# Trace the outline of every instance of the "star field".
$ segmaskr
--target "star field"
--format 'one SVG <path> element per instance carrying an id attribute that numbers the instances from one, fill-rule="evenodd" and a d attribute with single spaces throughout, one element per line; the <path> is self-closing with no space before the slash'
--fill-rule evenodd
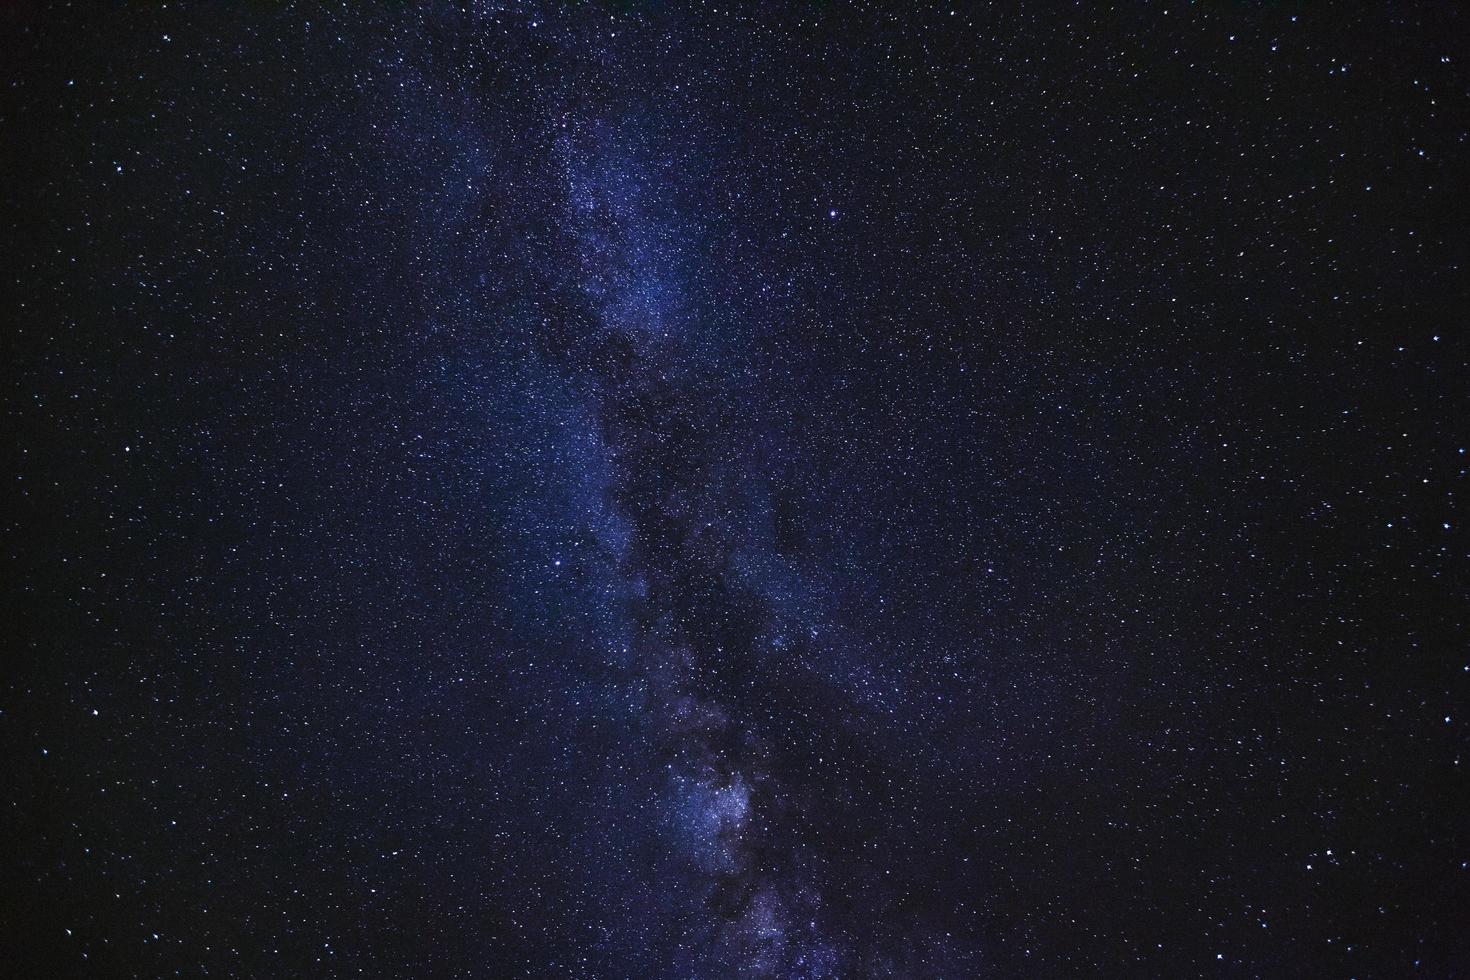
<path id="1" fill-rule="evenodd" d="M 1466 14 L 1452 3 L 1277 5 L 498 4 L 473 1 L 386 9 L 368 5 L 18 4 L 0 14 L 7 329 L 2 388 L 10 489 L 1 517 L 6 630 L 0 690 L 0 959 L 16 977 L 1449 977 L 1470 975 L 1466 475 L 1470 468 L 1465 187 L 1470 115 Z"/>

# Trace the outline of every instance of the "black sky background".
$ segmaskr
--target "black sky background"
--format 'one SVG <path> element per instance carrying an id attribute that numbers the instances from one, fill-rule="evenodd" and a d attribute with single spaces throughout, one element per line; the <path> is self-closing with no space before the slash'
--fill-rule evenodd
<path id="1" fill-rule="evenodd" d="M 1470 972 L 1465 539 L 1458 493 L 1466 471 L 1466 17 L 1454 4 L 975 7 L 611 5 L 607 6 L 17 5 L 2 15 L 6 329 L 5 651 L 0 726 L 6 768 L 0 918 L 14 976 L 1436 976 Z"/>

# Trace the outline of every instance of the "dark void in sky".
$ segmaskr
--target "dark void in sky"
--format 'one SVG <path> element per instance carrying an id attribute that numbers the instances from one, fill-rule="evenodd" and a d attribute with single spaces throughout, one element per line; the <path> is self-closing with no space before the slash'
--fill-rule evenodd
<path id="1" fill-rule="evenodd" d="M 1191 4 L 1145 6 L 828 4 L 391 5 L 11 3 L 0 17 L 4 312 L 3 670 L 0 674 L 0 960 L 15 977 L 951 978 L 1014 977 L 1449 977 L 1470 975 L 1470 658 L 1465 487 L 1470 416 L 1466 208 L 1470 16 L 1457 4 Z"/>

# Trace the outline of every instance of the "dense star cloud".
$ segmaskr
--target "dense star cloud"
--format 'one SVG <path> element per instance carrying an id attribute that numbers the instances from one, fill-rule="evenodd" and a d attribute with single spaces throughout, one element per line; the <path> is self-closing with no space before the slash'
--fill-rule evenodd
<path id="1" fill-rule="evenodd" d="M 467 4 L 396 7 L 22 4 L 1 14 L 8 331 L 3 374 L 12 477 L 3 519 L 6 634 L 0 737 L 9 772 L 0 822 L 2 959 L 16 976 L 335 976 L 516 977 L 1457 976 L 1470 972 L 1470 827 L 1464 819 L 1468 567 L 1459 493 L 1470 463 L 1465 210 L 1469 23 L 1456 5 L 1076 8 L 779 4 L 748 11 L 698 4 Z"/>

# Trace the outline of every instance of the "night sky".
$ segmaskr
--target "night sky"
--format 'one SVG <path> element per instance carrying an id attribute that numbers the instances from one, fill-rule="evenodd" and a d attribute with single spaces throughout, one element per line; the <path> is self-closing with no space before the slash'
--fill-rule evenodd
<path id="1" fill-rule="evenodd" d="M 1470 13 L 1455 3 L 1203 4 L 1138 5 L 678 4 L 6 4 L 0 19 L 0 185 L 3 189 L 3 669 L 0 673 L 0 972 L 8 976 L 814 978 L 1470 976 L 1470 512 L 1470 283 L 1464 198 L 1470 142 Z"/>

